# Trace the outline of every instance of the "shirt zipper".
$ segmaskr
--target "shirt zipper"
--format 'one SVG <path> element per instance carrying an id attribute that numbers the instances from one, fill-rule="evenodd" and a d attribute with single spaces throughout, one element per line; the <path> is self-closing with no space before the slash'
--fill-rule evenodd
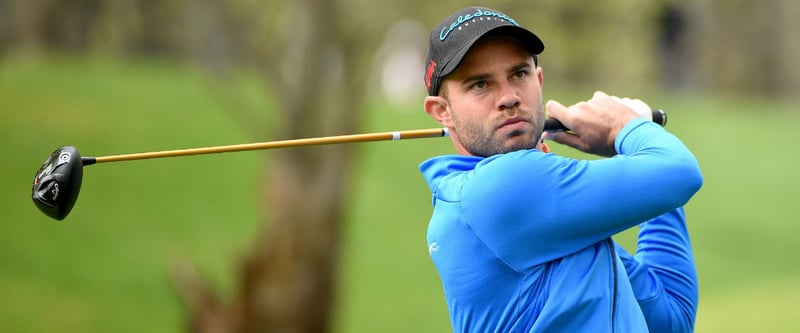
<path id="1" fill-rule="evenodd" d="M 611 256 L 611 260 L 613 276 L 613 291 L 612 298 L 611 321 L 611 333 L 615 332 L 616 327 L 615 322 L 617 303 L 618 275 L 616 260 L 616 253 L 613 241 L 611 238 L 607 238 L 607 243 L 609 247 L 609 251 Z"/>

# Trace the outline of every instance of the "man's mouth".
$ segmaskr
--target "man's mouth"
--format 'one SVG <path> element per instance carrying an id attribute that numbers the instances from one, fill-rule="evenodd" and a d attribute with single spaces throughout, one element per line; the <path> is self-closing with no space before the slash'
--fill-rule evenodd
<path id="1" fill-rule="evenodd" d="M 515 118 L 510 118 L 506 120 L 502 123 L 500 125 L 498 128 L 509 129 L 513 129 L 521 127 L 528 123 L 529 122 L 525 119 L 520 117 L 513 117 Z"/>

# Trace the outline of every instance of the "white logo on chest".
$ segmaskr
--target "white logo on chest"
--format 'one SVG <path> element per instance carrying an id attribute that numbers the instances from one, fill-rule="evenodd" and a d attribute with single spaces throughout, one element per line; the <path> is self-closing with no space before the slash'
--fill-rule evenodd
<path id="1" fill-rule="evenodd" d="M 437 242 L 432 242 L 429 246 L 428 251 L 429 249 L 429 255 L 431 255 L 439 249 L 439 243 Z"/>

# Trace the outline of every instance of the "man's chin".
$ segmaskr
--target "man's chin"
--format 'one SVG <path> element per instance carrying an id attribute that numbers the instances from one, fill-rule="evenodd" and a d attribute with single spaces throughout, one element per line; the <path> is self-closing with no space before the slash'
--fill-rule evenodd
<path id="1" fill-rule="evenodd" d="M 528 135 L 519 135 L 511 138 L 506 141 L 505 148 L 505 153 L 519 150 L 534 149 L 536 146 L 537 142 Z"/>
<path id="2" fill-rule="evenodd" d="M 530 136 L 530 131 L 526 129 L 521 129 L 523 128 L 519 129 L 516 129 L 509 132 L 508 137 L 511 138 L 522 137 L 526 136 Z"/>

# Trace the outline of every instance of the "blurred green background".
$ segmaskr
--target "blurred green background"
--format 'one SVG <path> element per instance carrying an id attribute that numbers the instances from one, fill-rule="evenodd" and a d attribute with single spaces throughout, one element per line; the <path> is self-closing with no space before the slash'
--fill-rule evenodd
<path id="1" fill-rule="evenodd" d="M 237 281 L 233 272 L 252 243 L 262 209 L 269 209 L 258 192 L 273 155 L 267 151 L 105 164 L 86 168 L 79 201 L 67 220 L 56 222 L 41 214 L 31 202 L 30 191 L 34 173 L 53 149 L 74 144 L 85 157 L 260 141 L 231 109 L 257 110 L 255 126 L 267 133 L 282 129 L 281 115 L 262 75 L 239 65 L 222 82 L 206 64 L 173 57 L 111 52 L 102 48 L 87 52 L 17 44 L 5 37 L 0 62 L 0 146 L 3 150 L 0 195 L 0 332 L 176 332 L 185 330 L 184 310 L 170 283 L 170 271 L 187 259 L 195 263 L 224 295 L 234 292 Z M 634 95 L 670 112 L 669 130 L 682 138 L 700 160 L 706 184 L 686 208 L 702 287 L 696 332 L 795 332 L 800 326 L 800 241 L 793 199 L 800 194 L 799 106 L 791 69 L 769 69 L 781 61 L 760 61 L 766 74 L 787 71 L 779 86 L 760 78 L 746 84 L 733 79 L 736 66 L 716 79 L 676 78 L 682 84 L 642 87 L 635 78 L 649 72 L 641 69 L 612 78 L 600 70 L 579 80 L 560 69 L 568 60 L 551 57 L 556 74 L 545 78 L 545 98 L 569 103 L 588 98 L 595 88 L 625 96 Z M 347 202 L 333 332 L 446 332 L 451 330 L 438 277 L 426 251 L 425 233 L 430 210 L 430 195 L 416 165 L 431 156 L 453 152 L 446 138 L 359 144 L 354 183 Z M 420 94 L 398 102 L 380 94 L 371 98 L 361 114 L 360 132 L 436 127 L 422 111 Z M 466 4 L 447 1 L 426 24 L 431 27 L 439 16 Z M 562 12 L 574 14 L 581 2 L 566 1 Z M 630 231 L 618 236 L 618 241 L 632 246 L 634 234 Z M 11 2 L 0 1 L 0 18 L 9 19 L 8 10 Z M 565 148 L 555 146 L 556 153 L 584 157 Z M 9 25 L 0 24 L 0 36 L 11 37 Z M 531 9 L 513 2 L 501 3 L 509 8 Z M 617 8 L 631 5 L 624 1 L 612 1 Z M 555 48 L 580 49 L 557 42 Z M 535 4 L 549 8 L 553 2 L 541 1 Z M 778 9 L 775 17 L 789 16 Z M 784 45 L 789 56 L 794 48 Z"/>

